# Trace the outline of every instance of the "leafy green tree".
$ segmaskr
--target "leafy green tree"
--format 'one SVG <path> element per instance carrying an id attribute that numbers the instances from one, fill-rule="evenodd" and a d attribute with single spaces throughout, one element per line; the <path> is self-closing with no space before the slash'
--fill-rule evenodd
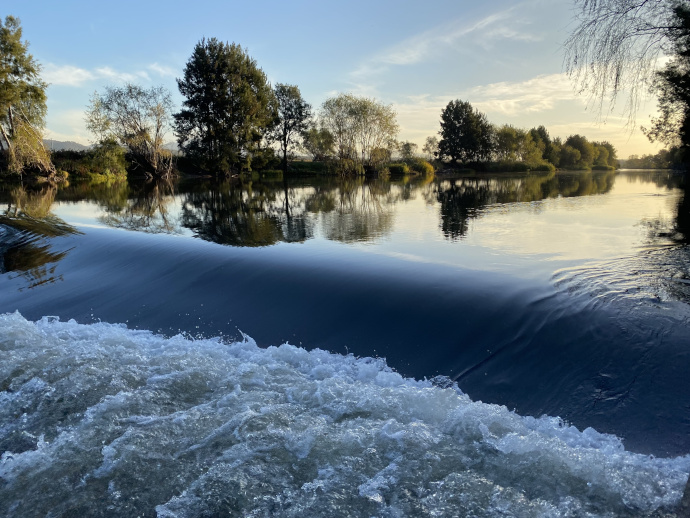
<path id="1" fill-rule="evenodd" d="M 276 85 L 274 90 L 278 108 L 278 122 L 275 127 L 273 134 L 274 139 L 279 143 L 282 155 L 283 172 L 287 175 L 288 155 L 289 151 L 295 144 L 295 140 L 308 129 L 309 121 L 311 117 L 311 107 L 307 102 L 302 99 L 300 91 L 298 87 L 293 85 L 279 84 Z"/>
<path id="2" fill-rule="evenodd" d="M 315 161 L 322 161 L 331 157 L 335 152 L 335 141 L 333 136 L 328 130 L 321 128 L 311 127 L 304 132 L 302 136 L 302 148 L 309 153 Z"/>
<path id="3" fill-rule="evenodd" d="M 484 114 L 474 109 L 469 102 L 456 100 L 448 103 L 441 115 L 441 139 L 439 143 L 439 158 L 450 158 L 452 162 L 467 162 L 489 160 L 494 149 L 494 133 L 493 128 Z"/>
<path id="4" fill-rule="evenodd" d="M 145 173 L 161 177 L 170 177 L 173 171 L 172 152 L 163 148 L 165 137 L 170 128 L 172 108 L 171 94 L 163 87 L 153 87 L 147 90 L 135 84 L 127 84 L 121 87 L 107 87 L 104 94 L 94 93 L 86 113 L 86 128 L 97 136 L 99 144 L 103 145 L 110 141 L 115 141 L 129 150 L 132 159 Z M 111 149 L 106 144 L 104 149 Z"/>
<path id="5" fill-rule="evenodd" d="M 22 30 L 19 19 L 7 15 L 3 24 L 0 19 L 0 137 L 0 149 L 11 172 L 20 173 L 29 168 L 51 176 L 55 171 L 48 152 L 43 145 L 43 130 L 46 111 L 46 92 L 47 85 L 40 77 L 40 66 L 28 51 L 28 42 L 22 40 Z"/>
<path id="6" fill-rule="evenodd" d="M 418 148 L 418 144 L 414 143 L 406 141 L 407 142 L 402 142 L 398 144 L 398 150 L 402 159 L 405 161 L 409 161 L 414 159 L 416 153 Z"/>
<path id="7" fill-rule="evenodd" d="M 581 154 L 579 150 L 566 143 L 566 144 L 561 147 L 559 157 L 559 164 L 561 168 L 568 169 L 573 169 L 578 168 L 581 160 Z"/>
<path id="8" fill-rule="evenodd" d="M 196 45 L 184 71 L 183 78 L 177 80 L 179 90 L 185 98 L 182 110 L 174 115 L 176 132 L 180 148 L 203 168 L 223 174 L 244 169 L 251 169 L 253 152 L 260 148 L 261 142 L 274 125 L 277 117 L 277 102 L 265 74 L 241 46 L 221 42 L 215 38 L 202 40 Z"/>
<path id="9" fill-rule="evenodd" d="M 341 94 L 335 97 L 328 99 L 323 103 L 320 116 L 322 126 L 330 132 L 333 136 L 338 155 L 341 160 L 350 160 L 363 166 L 372 166 L 371 154 L 372 150 L 384 148 L 392 150 L 399 129 L 396 118 L 396 114 L 392 106 L 382 104 L 373 99 L 346 94 Z"/>
<path id="10" fill-rule="evenodd" d="M 575 167 L 581 169 L 591 168 L 597 156 L 598 149 L 582 135 L 572 135 L 566 139 L 564 148 L 569 147 L 578 151 L 580 155 L 579 159 L 574 162 L 576 163 L 569 163 L 569 167 Z M 570 157 L 574 156 L 569 150 L 568 152 Z"/>

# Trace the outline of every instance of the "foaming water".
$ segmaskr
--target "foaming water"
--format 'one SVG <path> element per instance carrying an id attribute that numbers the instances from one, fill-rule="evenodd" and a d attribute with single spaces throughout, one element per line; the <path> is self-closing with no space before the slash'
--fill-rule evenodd
<path id="1" fill-rule="evenodd" d="M 259 349 L 251 338 L 228 344 L 219 339 L 168 338 L 107 323 L 85 325 L 46 317 L 34 323 L 17 313 L 0 315 L 0 452 L 0 516 L 272 516 L 658 516 L 678 505 L 690 468 L 690 456 L 665 459 L 626 452 L 618 438 L 587 429 L 582 432 L 554 417 L 526 418 L 499 406 L 472 401 L 446 379 L 423 381 L 405 378 L 388 368 L 383 360 L 341 355 L 287 345 Z"/>

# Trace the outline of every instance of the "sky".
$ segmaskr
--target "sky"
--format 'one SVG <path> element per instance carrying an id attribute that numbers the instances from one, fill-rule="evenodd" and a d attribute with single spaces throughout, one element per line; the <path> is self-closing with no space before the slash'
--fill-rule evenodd
<path id="1" fill-rule="evenodd" d="M 146 87 L 163 85 L 170 90 L 177 108 L 183 101 L 176 84 L 196 44 L 205 36 L 241 45 L 265 72 L 272 84 L 282 83 L 298 85 L 304 99 L 316 109 L 329 97 L 344 92 L 370 97 L 396 108 L 400 127 L 399 140 L 423 144 L 427 136 L 438 136 L 441 110 L 453 99 L 468 101 L 497 125 L 508 124 L 527 129 L 544 124 L 552 137 L 580 134 L 591 140 L 608 140 L 617 148 L 619 158 L 656 152 L 661 146 L 650 143 L 640 130 L 656 112 L 655 99 L 650 99 L 640 108 L 634 125 L 629 124 L 621 103 L 601 113 L 576 91 L 576 84 L 564 73 L 564 42 L 573 27 L 573 0 L 485 0 L 429 0 L 422 2 L 383 0 L 351 0 L 347 3 L 319 0 L 267 0 L 256 2 L 227 0 L 95 2 L 17 1 L 7 13 L 20 18 L 29 50 L 43 68 L 42 76 L 48 83 L 47 137 L 56 140 L 69 140 L 87 144 L 94 138 L 84 129 L 84 112 L 94 92 L 130 81 Z"/>

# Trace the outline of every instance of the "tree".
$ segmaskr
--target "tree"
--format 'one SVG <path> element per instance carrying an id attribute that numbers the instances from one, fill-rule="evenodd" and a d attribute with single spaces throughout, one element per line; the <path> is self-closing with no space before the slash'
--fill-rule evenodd
<path id="1" fill-rule="evenodd" d="M 652 128 L 643 130 L 651 141 L 658 141 L 670 146 L 680 145 L 682 149 L 690 148 L 690 9 L 680 4 L 674 8 L 674 25 L 676 29 L 672 30 L 674 50 L 674 58 L 661 70 L 657 72 L 653 87 L 658 95 L 658 104 L 660 116 L 652 120 Z"/>
<path id="2" fill-rule="evenodd" d="M 322 127 L 329 131 L 333 137 L 338 156 L 342 160 L 358 161 L 363 166 L 372 165 L 371 154 L 372 150 L 389 149 L 393 148 L 398 131 L 398 126 L 394 109 L 389 105 L 382 104 L 373 99 L 346 94 L 341 94 L 335 97 L 328 99 L 323 103 L 320 116 Z"/>
<path id="3" fill-rule="evenodd" d="M 674 7 L 680 3 L 676 0 L 574 0 L 578 6 L 577 25 L 566 42 L 566 70 L 578 83 L 582 91 L 590 94 L 590 99 L 598 104 L 601 113 L 607 100 L 614 104 L 621 89 L 628 89 L 630 94 L 625 107 L 632 122 L 640 100 L 646 93 L 655 73 L 657 60 L 662 55 L 671 51 L 677 26 L 674 16 Z"/>
<path id="4" fill-rule="evenodd" d="M 449 157 L 453 163 L 459 160 L 462 162 L 488 160 L 493 150 L 493 141 L 494 135 L 493 128 L 484 114 L 474 109 L 469 102 L 456 100 L 448 103 L 441 115 L 441 124 L 439 148 L 438 154 L 440 158 Z"/>
<path id="5" fill-rule="evenodd" d="M 129 83 L 121 87 L 107 87 L 103 96 L 95 92 L 86 113 L 86 125 L 88 130 L 97 136 L 100 145 L 113 140 L 128 149 L 132 158 L 146 173 L 160 177 L 169 177 L 172 173 L 172 153 L 163 148 L 164 138 L 170 128 L 172 107 L 171 94 L 163 87 L 154 87 L 147 89 Z"/>
<path id="6" fill-rule="evenodd" d="M 302 146 L 312 157 L 316 161 L 321 161 L 329 158 L 335 153 L 335 143 L 333 135 L 328 130 L 321 128 L 311 127 L 302 134 Z"/>
<path id="7" fill-rule="evenodd" d="M 309 121 L 311 117 L 311 106 L 302 99 L 300 91 L 297 86 L 282 84 L 277 84 L 274 90 L 277 101 L 278 113 L 278 122 L 275 127 L 273 135 L 275 140 L 279 143 L 282 154 L 283 170 L 284 174 L 287 174 L 288 152 L 295 143 L 294 140 L 307 130 Z"/>
<path id="8" fill-rule="evenodd" d="M 431 137 L 427 137 L 424 145 L 422 151 L 426 153 L 428 160 L 432 160 L 436 156 L 438 152 L 438 146 L 439 142 L 437 137 L 433 136 L 429 136 Z"/>
<path id="9" fill-rule="evenodd" d="M 418 148 L 418 144 L 414 143 L 406 141 L 407 142 L 402 142 L 398 144 L 398 150 L 402 159 L 408 161 L 414 159 L 416 153 Z"/>
<path id="10" fill-rule="evenodd" d="M 3 24 L 0 19 L 0 137 L 0 150 L 5 157 L 9 170 L 15 173 L 21 173 L 27 169 L 33 169 L 50 176 L 56 172 L 49 155 L 43 144 L 43 130 L 46 111 L 46 92 L 47 85 L 40 77 L 40 66 L 28 51 L 28 42 L 22 40 L 22 32 L 20 21 L 15 17 L 7 16 Z"/>
<path id="11" fill-rule="evenodd" d="M 240 45 L 223 43 L 214 38 L 201 40 L 196 46 L 185 68 L 183 78 L 177 80 L 178 87 L 185 99 L 182 110 L 174 115 L 176 132 L 180 148 L 203 168 L 224 174 L 245 169 L 251 169 L 253 152 L 260 148 L 261 141 L 274 126 L 277 115 L 276 99 L 264 73 Z"/>

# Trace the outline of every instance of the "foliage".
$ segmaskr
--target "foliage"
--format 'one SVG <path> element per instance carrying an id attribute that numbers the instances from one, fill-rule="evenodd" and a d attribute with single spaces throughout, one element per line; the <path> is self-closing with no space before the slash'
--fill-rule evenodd
<path id="1" fill-rule="evenodd" d="M 163 148 L 164 138 L 170 126 L 172 107 L 171 94 L 163 87 L 154 87 L 147 89 L 128 83 L 121 87 L 106 87 L 104 95 L 94 94 L 86 114 L 86 128 L 95 135 L 103 149 L 114 150 L 113 143 L 117 142 L 128 149 L 135 163 L 147 173 L 166 178 L 172 174 L 172 153 Z"/>
<path id="2" fill-rule="evenodd" d="M 358 163 L 359 167 L 354 169 L 361 169 L 365 166 L 372 166 L 372 151 L 381 148 L 389 149 L 393 147 L 398 130 L 395 112 L 391 106 L 382 104 L 373 99 L 346 94 L 341 94 L 325 101 L 322 106 L 320 117 L 322 127 L 329 131 L 333 137 L 338 159 L 347 160 Z"/>
<path id="3" fill-rule="evenodd" d="M 673 147 L 669 149 L 663 149 L 659 151 L 654 155 L 650 154 L 640 156 L 638 155 L 631 155 L 626 159 L 620 161 L 621 168 L 631 169 L 665 169 L 672 168 L 682 163 L 681 152 L 678 147 Z"/>
<path id="4" fill-rule="evenodd" d="M 416 158 L 408 162 L 409 168 L 413 171 L 421 174 L 426 176 L 434 174 L 434 168 L 432 164 L 425 160 L 420 158 Z"/>
<path id="5" fill-rule="evenodd" d="M 293 161 L 290 165 L 290 169 L 294 174 L 307 175 L 328 174 L 330 171 L 329 164 L 322 161 Z"/>
<path id="6" fill-rule="evenodd" d="M 391 175 L 400 175 L 409 174 L 410 168 L 407 163 L 402 162 L 398 163 L 387 164 L 389 165 L 387 167 Z"/>
<path id="7" fill-rule="evenodd" d="M 222 174 L 252 168 L 252 160 L 264 137 L 275 126 L 277 115 L 277 102 L 265 74 L 240 45 L 223 43 L 214 38 L 201 40 L 195 47 L 185 67 L 183 78 L 177 80 L 180 92 L 185 98 L 182 110 L 174 115 L 176 134 L 180 148 L 190 157 L 207 170 Z"/>
<path id="8" fill-rule="evenodd" d="M 311 117 L 311 106 L 302 99 L 300 91 L 298 87 L 293 85 L 279 84 L 275 86 L 274 91 L 277 102 L 278 116 L 278 121 L 273 131 L 273 139 L 279 143 L 282 154 L 283 166 L 283 171 L 287 173 L 288 159 L 288 153 L 295 144 L 294 140 L 302 134 L 308 129 L 308 124 Z"/>
<path id="9" fill-rule="evenodd" d="M 543 160 L 543 146 L 540 145 L 541 141 L 536 142 L 531 131 L 526 131 L 509 125 L 505 125 L 495 129 L 495 155 L 499 160 L 508 161 L 517 161 L 524 162 L 528 164 L 540 164 Z"/>
<path id="10" fill-rule="evenodd" d="M 407 141 L 398 143 L 398 151 L 402 160 L 407 161 L 411 160 L 414 158 L 418 148 L 417 144 Z"/>
<path id="11" fill-rule="evenodd" d="M 43 130 L 46 111 L 46 92 L 47 85 L 40 77 L 40 66 L 28 51 L 28 42 L 22 41 L 22 29 L 18 18 L 7 16 L 3 24 L 0 19 L 0 137 L 0 148 L 10 172 L 21 174 L 25 170 L 35 170 L 45 175 L 53 175 L 56 171 L 50 160 L 50 156 L 43 145 Z"/>
<path id="12" fill-rule="evenodd" d="M 449 102 L 441 115 L 441 126 L 438 156 L 442 159 L 449 158 L 454 163 L 458 161 L 465 162 L 489 160 L 493 149 L 493 141 L 494 135 L 493 128 L 484 114 L 474 109 L 469 102 L 457 100 Z"/>
<path id="13" fill-rule="evenodd" d="M 424 146 L 422 147 L 422 151 L 427 154 L 428 160 L 433 160 L 435 156 L 437 156 L 438 152 L 438 148 L 439 142 L 438 138 L 434 136 L 430 136 L 426 138 Z"/>
<path id="14" fill-rule="evenodd" d="M 657 72 L 653 88 L 657 92 L 660 117 L 653 119 L 651 129 L 643 129 L 651 141 L 658 141 L 670 146 L 680 146 L 686 148 L 690 146 L 690 9 L 680 4 L 674 8 L 674 28 L 671 32 L 673 40 L 674 52 L 674 58 L 666 64 L 663 70 Z"/>
<path id="15" fill-rule="evenodd" d="M 675 24 L 673 18 L 673 9 L 679 2 L 674 0 L 574 0 L 579 9 L 576 19 L 577 25 L 566 42 L 566 70 L 579 84 L 581 90 L 589 94 L 592 101 L 598 104 L 601 113 L 607 100 L 614 104 L 621 90 L 627 90 L 629 95 L 625 109 L 633 120 L 639 103 L 654 76 L 657 61 L 660 56 L 670 50 L 674 37 Z"/>
<path id="16" fill-rule="evenodd" d="M 127 171 L 127 162 L 125 156 L 125 149 L 112 139 L 107 139 L 90 149 L 85 151 L 60 150 L 52 152 L 52 159 L 58 169 L 66 171 L 75 176 L 82 177 L 105 176 L 109 177 L 122 178 L 126 177 Z"/>
<path id="17" fill-rule="evenodd" d="M 335 152 L 335 141 L 333 136 L 328 130 L 321 128 L 311 127 L 304 132 L 302 136 L 302 148 L 310 154 L 315 162 L 330 159 Z"/>
<path id="18" fill-rule="evenodd" d="M 385 164 L 391 161 L 392 156 L 392 152 L 390 148 L 373 148 L 370 153 L 370 163 L 375 169 L 379 169 Z"/>

